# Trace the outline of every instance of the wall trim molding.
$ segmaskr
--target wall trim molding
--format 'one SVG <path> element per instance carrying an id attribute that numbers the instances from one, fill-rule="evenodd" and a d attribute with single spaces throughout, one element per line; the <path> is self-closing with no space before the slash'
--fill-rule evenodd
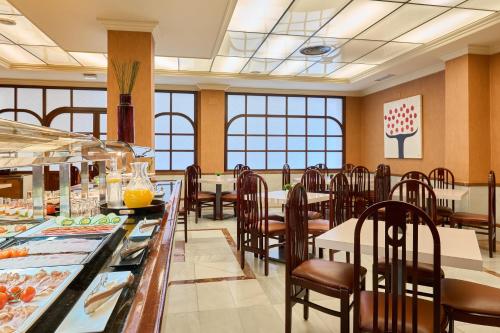
<path id="1" fill-rule="evenodd" d="M 197 86 L 199 90 L 219 90 L 226 91 L 229 89 L 230 85 L 222 84 L 202 83 L 199 83 L 195 86 Z"/>
<path id="2" fill-rule="evenodd" d="M 159 23 L 158 21 L 147 21 L 125 20 L 120 20 L 104 18 L 97 18 L 96 20 L 102 24 L 107 30 L 122 31 L 144 32 L 148 32 L 153 33 L 157 27 Z"/>

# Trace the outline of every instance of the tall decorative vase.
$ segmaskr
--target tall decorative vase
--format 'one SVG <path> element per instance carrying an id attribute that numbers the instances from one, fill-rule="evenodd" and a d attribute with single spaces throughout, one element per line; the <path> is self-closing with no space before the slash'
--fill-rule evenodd
<path id="1" fill-rule="evenodd" d="M 135 139 L 134 130 L 134 112 L 133 107 L 131 104 L 131 94 L 120 94 L 119 98 L 120 102 L 117 108 L 118 110 L 118 140 L 123 141 L 129 143 L 134 143 Z"/>

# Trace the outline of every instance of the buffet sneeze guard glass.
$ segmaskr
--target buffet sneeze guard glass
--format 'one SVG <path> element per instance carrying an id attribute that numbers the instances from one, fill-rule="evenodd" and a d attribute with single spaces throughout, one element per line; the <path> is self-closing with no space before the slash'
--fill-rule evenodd
<path id="1" fill-rule="evenodd" d="M 113 157 L 106 150 L 104 144 L 99 140 L 89 135 L 77 134 L 40 126 L 31 125 L 18 122 L 0 119 L 0 169 L 10 169 L 20 167 L 31 167 L 33 179 L 32 187 L 33 207 L 33 219 L 44 219 L 44 166 L 59 165 L 60 209 L 61 214 L 69 216 L 71 212 L 71 199 L 70 172 L 72 164 L 80 164 L 81 186 L 82 196 L 88 195 L 88 162 L 96 163 L 99 168 L 99 196 L 101 201 L 105 200 L 106 189 L 105 168 L 105 161 Z"/>

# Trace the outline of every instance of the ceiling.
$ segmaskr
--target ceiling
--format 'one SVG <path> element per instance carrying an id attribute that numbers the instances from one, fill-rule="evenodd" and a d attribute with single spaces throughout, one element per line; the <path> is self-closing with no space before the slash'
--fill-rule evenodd
<path id="1" fill-rule="evenodd" d="M 43 0 L 0 0 L 0 19 L 16 20 L 16 25 L 0 25 L 0 57 L 8 70 L 0 70 L 0 77 L 59 77 L 81 79 L 81 72 L 98 71 L 106 67 L 106 22 L 117 22 L 126 29 L 151 29 L 155 37 L 157 83 L 187 85 L 201 82 L 236 85 L 241 87 L 353 91 L 364 90 L 375 84 L 374 80 L 391 74 L 396 77 L 386 81 L 394 81 L 417 70 L 424 71 L 442 63 L 442 56 L 472 45 L 479 46 L 480 53 L 488 54 L 500 39 L 500 0 L 238 0 L 145 0 L 141 1 L 127 0 Z M 306 46 L 327 46 L 332 50 L 321 56 L 306 56 L 298 51 Z M 36 74 L 32 71 L 24 73 L 26 69 L 51 70 Z"/>

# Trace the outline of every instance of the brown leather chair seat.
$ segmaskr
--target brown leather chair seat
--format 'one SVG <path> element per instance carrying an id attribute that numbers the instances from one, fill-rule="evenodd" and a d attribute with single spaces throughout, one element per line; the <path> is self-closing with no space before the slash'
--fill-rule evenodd
<path id="1" fill-rule="evenodd" d="M 308 223 L 308 227 L 309 233 L 314 234 L 320 234 L 330 230 L 329 220 L 319 219 L 315 219 L 313 220 L 309 220 Z"/>
<path id="2" fill-rule="evenodd" d="M 199 192 L 197 198 L 198 200 L 203 201 L 211 201 L 215 200 L 215 195 L 210 193 Z"/>
<path id="3" fill-rule="evenodd" d="M 311 220 L 320 219 L 322 218 L 322 214 L 320 212 L 312 211 L 308 211 L 308 219 Z"/>
<path id="4" fill-rule="evenodd" d="M 489 286 L 468 281 L 447 278 L 441 281 L 441 293 L 442 305 L 465 312 L 477 314 L 491 315 L 500 316 L 500 289 Z"/>
<path id="5" fill-rule="evenodd" d="M 436 211 L 437 215 L 444 217 L 451 217 L 451 214 L 452 216 L 454 212 L 453 211 L 450 207 L 444 206 L 437 206 Z"/>
<path id="6" fill-rule="evenodd" d="M 373 328 L 374 296 L 372 291 L 361 291 L 360 296 L 360 329 L 364 332 L 372 332 Z M 417 301 L 418 324 L 417 333 L 440 333 L 433 330 L 433 302 L 429 300 L 419 298 Z M 385 293 L 379 291 L 378 296 L 378 329 L 382 332 L 384 331 L 385 315 Z M 405 296 L 406 308 L 405 332 L 412 333 L 412 298 L 409 296 Z M 447 324 L 446 316 L 443 307 L 440 312 L 441 321 L 441 325 L 443 332 Z M 398 330 L 401 326 L 401 307 L 402 299 L 399 295 L 398 306 Z M 389 298 L 388 312 L 389 310 L 389 329 L 390 329 L 392 310 L 392 294 Z"/>
<path id="7" fill-rule="evenodd" d="M 318 259 L 311 259 L 305 261 L 294 269 L 292 272 L 292 277 L 297 277 L 308 280 L 333 288 L 342 288 L 347 289 L 352 292 L 354 284 L 354 266 L 351 264 L 339 262 L 335 262 Z M 361 274 L 363 277 L 366 273 L 366 269 L 361 266 Z"/>
<path id="8" fill-rule="evenodd" d="M 283 222 L 285 221 L 285 217 L 280 215 L 270 214 L 272 215 L 268 215 L 268 220 L 272 220 L 276 221 Z"/>
<path id="9" fill-rule="evenodd" d="M 268 220 L 268 234 L 271 236 L 275 235 L 284 234 L 286 231 L 286 224 L 280 221 Z M 261 230 L 262 233 L 264 233 L 265 229 L 264 223 L 262 223 Z"/>
<path id="10" fill-rule="evenodd" d="M 236 191 L 234 191 L 232 192 L 226 193 L 221 196 L 222 201 L 231 202 L 236 202 L 237 200 L 237 195 Z"/>
<path id="11" fill-rule="evenodd" d="M 458 213 L 454 213 L 451 217 L 452 222 L 456 224 L 474 225 L 487 224 L 488 224 L 488 215 L 484 214 L 480 214 L 464 212 L 456 212 Z"/>
<path id="12" fill-rule="evenodd" d="M 417 267 L 418 273 L 418 284 L 426 286 L 433 286 L 433 272 L 434 272 L 432 264 L 421 263 L 419 262 Z M 407 282 L 413 282 L 412 278 L 413 274 L 413 265 L 412 261 L 406 261 L 406 266 Z M 377 265 L 377 273 L 382 275 L 386 272 L 385 257 L 381 257 Z M 445 276 L 444 271 L 440 268 L 440 274 L 442 280 Z M 390 262 L 389 264 L 389 270 L 390 268 Z"/>

